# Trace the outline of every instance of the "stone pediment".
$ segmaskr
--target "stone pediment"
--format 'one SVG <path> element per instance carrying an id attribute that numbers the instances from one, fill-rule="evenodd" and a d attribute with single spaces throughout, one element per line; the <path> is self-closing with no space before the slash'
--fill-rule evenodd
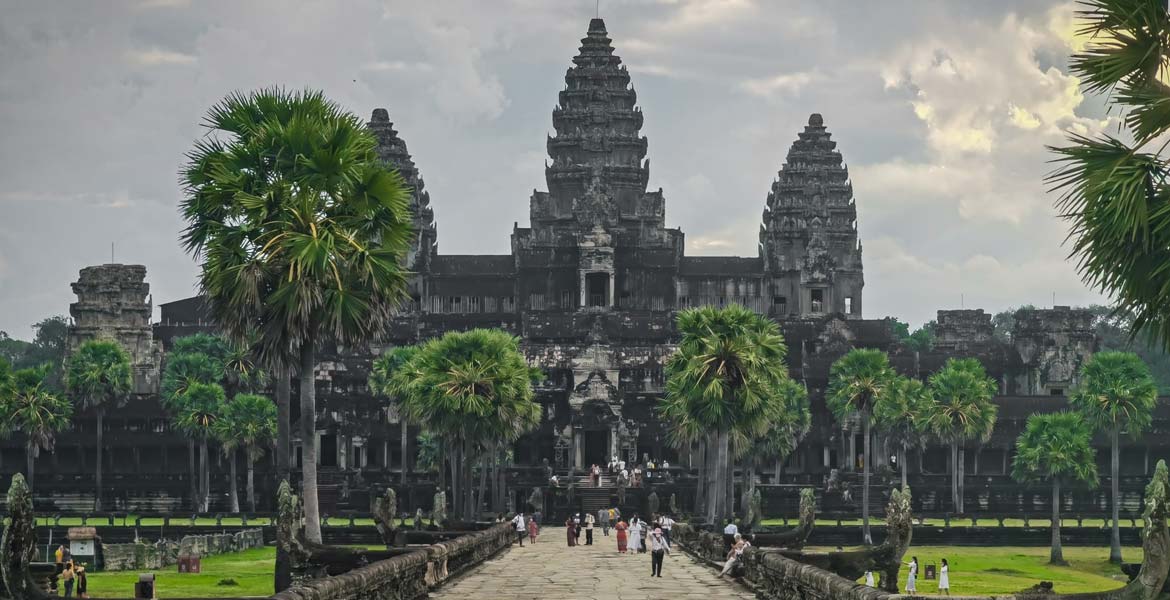
<path id="1" fill-rule="evenodd" d="M 576 385 L 570 397 L 570 405 L 574 410 L 578 410 L 587 403 L 602 403 L 611 406 L 610 411 L 614 413 L 620 414 L 620 394 L 616 386 L 607 376 L 604 371 L 592 371 L 583 381 Z"/>

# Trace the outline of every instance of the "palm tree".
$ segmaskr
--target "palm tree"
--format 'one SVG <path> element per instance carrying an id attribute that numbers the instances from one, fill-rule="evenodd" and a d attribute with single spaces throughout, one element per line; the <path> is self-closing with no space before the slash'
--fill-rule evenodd
<path id="1" fill-rule="evenodd" d="M 787 350 L 777 324 L 742 306 L 731 305 L 724 308 L 704 307 L 681 311 L 676 319 L 681 337 L 677 350 L 666 362 L 666 396 L 660 401 L 659 410 L 664 420 L 691 436 L 704 436 L 713 456 L 704 463 L 714 484 L 706 486 L 706 509 L 709 522 L 717 522 L 730 517 L 733 512 L 732 458 L 730 444 L 733 434 L 749 438 L 761 437 L 769 428 L 769 418 L 783 401 L 778 392 L 788 375 L 784 358 Z"/>
<path id="2" fill-rule="evenodd" d="M 132 381 L 130 359 L 128 355 L 117 342 L 103 339 L 84 342 L 69 360 L 66 370 L 66 392 L 85 409 L 94 409 L 96 416 L 96 486 L 94 511 L 102 511 L 102 502 L 103 444 L 104 414 L 107 408 L 123 406 L 128 399 L 131 392 Z"/>
<path id="3" fill-rule="evenodd" d="M 401 484 L 406 485 L 409 467 L 408 448 L 408 423 L 403 409 L 401 395 L 402 391 L 395 384 L 394 376 L 417 352 L 417 347 L 412 346 L 394 348 L 383 354 L 373 362 L 368 383 L 370 389 L 376 394 L 389 398 L 397 410 L 400 428 L 401 460 Z"/>
<path id="4" fill-rule="evenodd" d="M 529 367 L 519 349 L 518 339 L 500 330 L 476 329 L 464 332 L 450 332 L 421 346 L 413 358 L 393 373 L 391 386 L 403 394 L 403 408 L 408 418 L 443 438 L 450 450 L 454 504 L 457 514 L 472 519 L 477 510 L 471 485 L 473 464 L 485 458 L 487 449 L 497 443 L 510 443 L 539 423 L 541 407 L 533 401 L 532 383 L 542 377 L 540 370 Z"/>
<path id="5" fill-rule="evenodd" d="M 811 428 L 811 413 L 809 408 L 807 390 L 802 384 L 791 379 L 784 379 L 777 387 L 777 397 L 782 401 L 769 404 L 773 413 L 767 417 L 769 429 L 761 435 L 750 439 L 738 432 L 733 435 L 732 444 L 736 458 L 746 459 L 745 480 L 743 499 L 745 506 L 755 489 L 755 473 L 758 466 L 767 463 L 775 464 L 777 481 L 783 464 Z"/>
<path id="6" fill-rule="evenodd" d="M 826 400 L 829 408 L 842 424 L 853 415 L 860 415 L 863 429 L 863 498 L 862 502 L 863 538 L 865 544 L 873 544 L 869 526 L 869 487 L 871 464 L 871 419 L 875 403 L 886 391 L 895 375 L 889 364 L 887 355 L 882 351 L 871 349 L 853 349 L 835 362 L 830 369 L 829 387 L 826 392 Z"/>
<path id="7" fill-rule="evenodd" d="M 376 154 L 376 140 L 363 122 L 317 92 L 291 92 L 269 89 L 229 96 L 210 109 L 205 121 L 210 136 L 196 143 L 183 174 L 186 194 L 181 209 L 188 226 L 182 236 L 187 249 L 201 260 L 201 287 L 214 317 L 228 336 L 236 340 L 256 339 L 261 361 L 277 371 L 296 363 L 300 372 L 303 499 L 307 540 L 321 543 L 317 496 L 315 370 L 318 347 L 327 342 L 353 348 L 382 335 L 407 289 L 402 263 L 411 235 L 407 188 L 401 177 L 384 166 Z"/>
<path id="8" fill-rule="evenodd" d="M 891 439 L 899 441 L 898 459 L 901 475 L 902 488 L 907 488 L 907 450 L 921 443 L 926 427 L 926 423 L 932 402 L 929 389 L 919 380 L 896 375 L 874 405 L 873 412 L 873 426 Z"/>
<path id="9" fill-rule="evenodd" d="M 1120 302 L 1118 310 L 1135 313 L 1135 330 L 1145 330 L 1165 345 L 1170 343 L 1170 282 L 1170 246 L 1167 235 L 1170 213 L 1162 208 L 1169 193 L 1166 145 L 1159 142 L 1170 127 L 1170 85 L 1166 84 L 1170 63 L 1170 23 L 1166 3 L 1152 0 L 1083 0 L 1082 26 L 1077 35 L 1087 44 L 1070 59 L 1070 71 L 1079 78 L 1085 92 L 1105 95 L 1105 100 L 1122 118 L 1124 132 L 1116 138 L 1105 134 L 1089 137 L 1075 131 L 1069 133 L 1069 146 L 1050 148 L 1060 166 L 1049 178 L 1053 190 L 1061 194 L 1056 207 L 1071 224 L 1072 255 L 1084 280 Z"/>
<path id="10" fill-rule="evenodd" d="M 1035 414 L 1028 418 L 1024 431 L 1017 440 L 1017 454 L 1012 465 L 1012 477 L 1021 482 L 1050 480 L 1052 484 L 1052 523 L 1050 563 L 1061 565 L 1066 564 L 1063 559 L 1060 536 L 1060 508 L 1062 484 L 1081 483 L 1093 488 L 1097 482 L 1097 471 L 1095 461 L 1095 451 L 1091 444 L 1092 431 L 1081 415 L 1070 412 L 1061 412 L 1048 414 Z"/>
<path id="11" fill-rule="evenodd" d="M 204 466 L 201 470 L 200 492 L 201 496 L 199 506 L 201 511 L 209 511 L 208 461 L 208 451 L 207 442 L 212 437 L 214 424 L 224 409 L 225 395 L 222 387 L 218 384 L 192 383 L 178 401 L 178 409 L 174 421 L 177 428 L 189 437 L 197 440 L 199 444 L 200 462 Z"/>
<path id="12" fill-rule="evenodd" d="M 182 399 L 191 385 L 220 383 L 224 378 L 223 360 L 217 355 L 222 346 L 218 338 L 205 334 L 197 334 L 176 339 L 171 352 L 167 355 L 161 382 L 161 398 L 163 406 L 176 421 L 183 407 Z M 207 497 L 209 492 L 202 484 L 210 480 L 202 474 L 209 468 L 205 461 L 196 469 L 196 459 L 195 436 L 188 436 L 189 474 L 191 501 L 195 511 L 205 510 L 201 500 Z"/>
<path id="13" fill-rule="evenodd" d="M 240 447 L 244 449 L 247 462 L 247 476 L 246 491 L 249 508 L 253 513 L 256 509 L 254 481 L 254 463 L 275 440 L 277 411 L 275 404 L 269 399 L 263 396 L 250 394 L 238 394 L 223 407 L 222 415 L 212 425 L 213 434 L 220 443 L 225 455 L 230 459 L 232 484 L 231 489 L 233 511 L 238 512 L 238 502 L 235 481 L 235 453 Z"/>
<path id="14" fill-rule="evenodd" d="M 962 479 L 963 460 L 959 445 L 971 440 L 985 441 L 990 438 L 996 419 L 998 409 L 991 401 L 996 389 L 995 381 L 987 377 L 981 364 L 975 359 L 949 359 L 943 368 L 929 377 L 929 386 L 933 401 L 929 406 L 925 426 L 931 435 L 951 447 L 952 498 L 955 511 L 960 514 L 964 511 Z"/>
<path id="15" fill-rule="evenodd" d="M 0 373 L 0 411 L 6 421 L 0 428 L 7 429 L 13 428 L 24 433 L 26 444 L 27 480 L 31 490 L 35 476 L 35 462 L 41 451 L 53 451 L 56 433 L 68 429 L 73 411 L 72 405 L 68 400 L 49 391 L 47 382 L 52 370 L 50 365 L 46 364 L 39 367 L 18 370 L 6 377 Z"/>
<path id="16" fill-rule="evenodd" d="M 1091 424 L 1109 435 L 1111 446 L 1111 484 L 1112 516 L 1110 562 L 1122 563 L 1119 529 L 1119 437 L 1124 430 L 1135 440 L 1150 426 L 1157 395 L 1157 386 L 1148 367 L 1136 354 L 1124 352 L 1101 352 L 1096 354 L 1081 368 L 1081 385 L 1069 398 L 1071 406 Z"/>

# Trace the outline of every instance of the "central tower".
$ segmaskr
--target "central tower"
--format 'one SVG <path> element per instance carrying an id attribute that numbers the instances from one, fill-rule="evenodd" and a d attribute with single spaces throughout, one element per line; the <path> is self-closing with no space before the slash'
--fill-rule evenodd
<path id="1" fill-rule="evenodd" d="M 676 265 L 683 245 L 680 232 L 664 229 L 665 207 L 661 190 L 646 192 L 649 177 L 648 140 L 639 133 L 644 121 L 628 71 L 615 53 L 603 19 L 593 19 L 569 68 L 552 117 L 555 134 L 545 140 L 549 159 L 544 166 L 548 192 L 534 191 L 530 201 L 530 228 L 516 228 L 512 243 L 518 271 L 530 271 L 534 277 L 520 277 L 521 282 L 537 281 L 541 284 L 526 284 L 520 295 L 522 306 L 530 310 L 606 310 L 620 307 L 633 308 L 645 285 L 663 285 L 654 306 L 664 310 L 674 282 L 666 271 Z M 662 278 L 653 274 L 655 267 L 663 269 Z"/>

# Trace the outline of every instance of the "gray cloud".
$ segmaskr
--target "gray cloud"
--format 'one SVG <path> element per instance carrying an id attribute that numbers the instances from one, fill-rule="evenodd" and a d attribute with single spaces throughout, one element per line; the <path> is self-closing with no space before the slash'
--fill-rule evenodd
<path id="1" fill-rule="evenodd" d="M 67 309 L 78 268 L 107 260 L 112 241 L 119 261 L 147 264 L 156 303 L 191 294 L 197 266 L 178 247 L 177 173 L 207 107 L 232 90 L 272 85 L 319 88 L 360 115 L 387 106 L 426 180 L 440 225 L 440 248 L 447 253 L 506 253 L 512 222 L 527 222 L 530 190 L 543 187 L 543 147 L 557 93 L 593 10 L 593 2 L 502 1 L 193 3 L 157 0 L 132 3 L 25 3 L 8 9 L 0 25 L 0 206 L 0 329 L 25 337 L 32 321 Z M 1080 283 L 1060 246 L 1066 227 L 1055 219 L 1041 180 L 1047 169 L 1043 145 L 1059 141 L 1061 129 L 1101 127 L 1100 104 L 1080 98 L 1065 68 L 1072 7 L 1063 2 L 778 2 L 758 0 L 611 0 L 601 6 L 619 54 L 629 66 L 646 118 L 652 188 L 665 188 L 668 224 L 684 229 L 690 254 L 752 254 L 765 192 L 809 113 L 822 112 L 853 173 L 866 260 L 868 317 L 893 315 L 919 323 L 960 302 L 993 310 L 1022 303 L 1085 303 L 1099 298 Z"/>

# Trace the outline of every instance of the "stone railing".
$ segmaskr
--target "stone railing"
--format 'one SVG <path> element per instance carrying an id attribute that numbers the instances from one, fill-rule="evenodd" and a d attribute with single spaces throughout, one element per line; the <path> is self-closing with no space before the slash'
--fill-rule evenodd
<path id="1" fill-rule="evenodd" d="M 271 600 L 409 600 L 426 597 L 429 591 L 441 585 L 449 579 L 472 568 L 510 545 L 515 536 L 510 524 L 504 523 L 448 541 L 435 544 L 419 550 L 373 563 L 339 575 L 303 582 L 273 596 Z"/>
<path id="2" fill-rule="evenodd" d="M 108 571 L 157 569 L 178 563 L 178 556 L 196 556 L 200 557 L 241 551 L 264 546 L 264 538 L 262 529 L 251 529 L 231 533 L 185 536 L 178 541 L 170 540 L 160 540 L 154 543 L 102 544 L 103 568 Z"/>

